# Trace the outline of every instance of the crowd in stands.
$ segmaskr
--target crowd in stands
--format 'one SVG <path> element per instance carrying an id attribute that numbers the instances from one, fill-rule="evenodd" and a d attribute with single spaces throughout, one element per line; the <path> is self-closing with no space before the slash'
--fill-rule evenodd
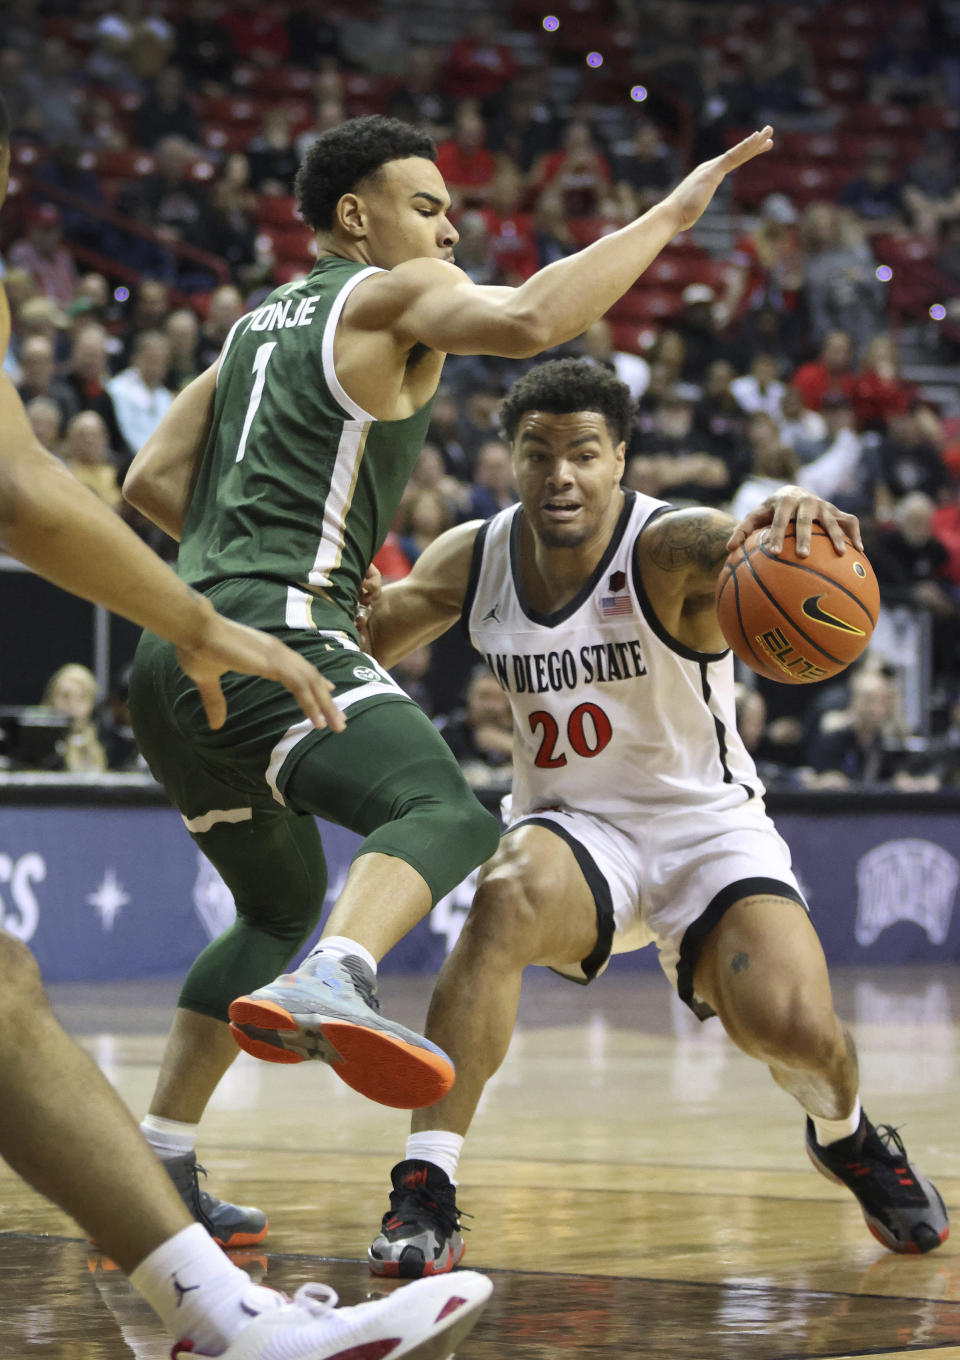
<path id="1" fill-rule="evenodd" d="M 564 350 L 616 371 L 638 403 L 624 484 L 670 501 L 727 507 L 739 518 L 782 482 L 794 481 L 860 516 L 886 606 L 916 615 L 931 661 L 923 713 L 905 713 L 902 673 L 878 650 L 838 684 L 798 691 L 745 681 L 741 718 L 762 768 L 773 782 L 830 787 L 853 781 L 928 788 L 960 784 L 960 409 L 929 398 L 901 374 L 901 326 L 922 324 L 934 358 L 960 360 L 960 353 L 960 128 L 960 5 L 944 0 L 894 6 L 841 0 L 735 5 L 714 0 L 585 0 L 557 5 L 558 27 L 546 28 L 541 5 L 515 0 L 477 11 L 450 6 L 460 37 L 431 41 L 422 22 L 440 2 L 263 3 L 259 0 L 10 0 L 0 41 L 0 82 L 14 125 L 11 195 L 0 229 L 0 259 L 15 324 L 6 361 L 40 441 L 168 557 L 174 546 L 123 503 L 120 486 L 130 460 L 182 388 L 215 359 L 233 321 L 277 285 L 310 271 L 311 242 L 290 194 L 294 171 L 312 138 L 352 116 L 378 111 L 425 126 L 435 138 L 460 237 L 456 261 L 478 283 L 514 284 L 645 211 L 694 163 L 766 120 L 777 126 L 778 149 L 737 177 L 720 206 L 737 225 L 731 249 L 711 254 L 695 232 L 674 241 L 620 305 Z M 491 515 L 514 500 L 509 452 L 499 436 L 497 405 L 522 363 L 470 356 L 449 359 L 424 450 L 378 564 L 388 580 L 404 575 L 435 536 L 461 520 Z M 504 778 L 504 710 L 461 642 L 446 639 L 404 663 L 401 680 L 435 717 L 478 778 Z"/>

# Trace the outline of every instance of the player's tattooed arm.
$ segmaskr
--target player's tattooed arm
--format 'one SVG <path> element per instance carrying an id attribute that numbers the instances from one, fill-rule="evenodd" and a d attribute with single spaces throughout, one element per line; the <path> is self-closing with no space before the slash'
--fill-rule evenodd
<path id="1" fill-rule="evenodd" d="M 733 522 L 730 517 L 712 509 L 694 508 L 664 515 L 649 527 L 649 557 L 652 563 L 664 573 L 678 573 L 715 580 L 727 556 L 727 544 Z"/>
<path id="2" fill-rule="evenodd" d="M 730 517 L 708 507 L 693 507 L 663 514 L 642 531 L 637 542 L 637 564 L 652 607 L 661 624 L 674 640 L 698 652 L 716 653 L 724 650 L 727 645 L 720 630 L 715 608 L 715 586 L 727 554 L 726 544 L 733 522 Z"/>

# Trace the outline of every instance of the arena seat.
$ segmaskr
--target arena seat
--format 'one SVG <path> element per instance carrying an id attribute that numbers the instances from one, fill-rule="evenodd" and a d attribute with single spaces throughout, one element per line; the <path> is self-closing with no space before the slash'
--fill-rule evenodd
<path id="1" fill-rule="evenodd" d="M 104 84 L 96 84 L 90 86 L 88 93 L 91 98 L 105 101 L 117 114 L 130 115 L 138 110 L 142 102 L 142 96 L 139 91 L 127 89 L 120 89 Z"/>
<path id="2" fill-rule="evenodd" d="M 272 106 L 279 100 L 285 101 L 291 97 L 302 98 L 312 96 L 315 76 L 311 70 L 284 65 L 276 68 L 263 68 L 241 67 L 235 73 L 235 81 L 252 99 L 269 100 Z"/>
<path id="3" fill-rule="evenodd" d="M 645 286 L 655 286 L 681 293 L 689 284 L 706 284 L 715 288 L 722 286 L 726 265 L 704 253 L 697 255 L 686 253 L 674 254 L 670 252 L 665 252 L 648 266 L 642 277 Z"/>
<path id="4" fill-rule="evenodd" d="M 657 328 L 651 324 L 639 326 L 631 322 L 616 321 L 608 317 L 611 329 L 611 338 L 615 350 L 644 356 L 656 338 Z"/>
<path id="5" fill-rule="evenodd" d="M 894 268 L 929 261 L 934 255 L 934 243 L 924 236 L 918 235 L 905 236 L 877 235 L 872 238 L 873 251 L 878 260 Z"/>
<path id="6" fill-rule="evenodd" d="M 251 127 L 246 124 L 235 127 L 206 123 L 203 130 L 203 145 L 211 152 L 217 155 L 226 155 L 245 152 L 251 139 Z"/>
<path id="7" fill-rule="evenodd" d="M 313 236 L 306 227 L 286 229 L 274 226 L 261 226 L 258 231 L 256 241 L 257 250 L 263 252 L 271 251 L 278 262 L 299 263 L 308 269 L 312 267 L 315 259 L 313 252 Z"/>
<path id="8" fill-rule="evenodd" d="M 290 229 L 296 224 L 301 224 L 296 214 L 296 200 L 294 196 L 262 194 L 258 196 L 254 214 L 258 226 Z"/>
<path id="9" fill-rule="evenodd" d="M 95 162 L 93 168 L 99 179 L 112 179 L 121 180 L 142 178 L 154 172 L 156 164 L 153 154 L 144 148 L 128 147 L 94 152 Z"/>
<path id="10" fill-rule="evenodd" d="M 584 247 L 599 239 L 610 229 L 610 225 L 602 219 L 594 217 L 587 218 L 570 218 L 567 222 L 568 229 L 579 247 Z"/>
<path id="11" fill-rule="evenodd" d="M 666 290 L 635 287 L 614 304 L 607 315 L 611 321 L 626 322 L 639 326 L 666 319 L 678 315 L 683 308 L 680 293 Z"/>
<path id="12" fill-rule="evenodd" d="M 198 100 L 198 112 L 202 120 L 233 127 L 243 123 L 251 127 L 259 126 L 263 119 L 264 114 L 272 105 L 270 101 L 255 98 L 215 95 L 208 95 Z"/>

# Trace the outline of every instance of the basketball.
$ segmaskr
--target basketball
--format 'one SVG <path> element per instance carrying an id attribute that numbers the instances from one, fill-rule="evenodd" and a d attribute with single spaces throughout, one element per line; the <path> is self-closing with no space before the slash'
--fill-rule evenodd
<path id="1" fill-rule="evenodd" d="M 755 672 L 775 681 L 791 684 L 815 683 L 838 674 L 853 662 L 867 646 L 876 622 L 879 605 L 878 583 L 868 559 L 848 542 L 846 553 L 838 556 L 824 528 L 813 525 L 809 555 L 803 559 L 796 555 L 794 525 L 788 526 L 780 555 L 764 546 L 770 528 L 758 529 L 728 557 L 716 586 L 716 605 L 721 629 L 734 654 Z"/>

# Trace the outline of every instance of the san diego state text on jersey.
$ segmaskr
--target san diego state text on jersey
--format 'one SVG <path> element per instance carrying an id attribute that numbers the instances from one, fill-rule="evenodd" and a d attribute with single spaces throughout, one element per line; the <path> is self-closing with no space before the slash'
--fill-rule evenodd
<path id="1" fill-rule="evenodd" d="M 635 637 L 624 641 L 602 641 L 582 646 L 576 651 L 569 649 L 532 653 L 484 653 L 487 664 L 504 690 L 514 693 L 543 693 L 577 689 L 585 684 L 602 683 L 644 676 L 647 672 L 640 643 Z"/>

